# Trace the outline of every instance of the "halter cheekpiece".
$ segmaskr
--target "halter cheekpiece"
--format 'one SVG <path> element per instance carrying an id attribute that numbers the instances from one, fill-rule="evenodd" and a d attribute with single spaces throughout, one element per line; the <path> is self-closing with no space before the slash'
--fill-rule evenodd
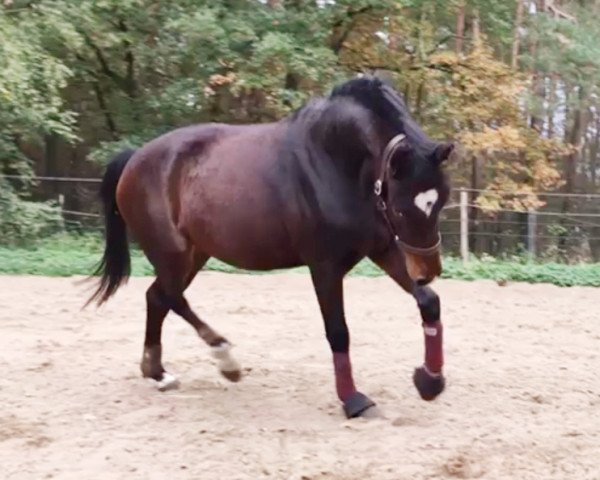
<path id="1" fill-rule="evenodd" d="M 389 170 L 390 162 L 398 147 L 407 136 L 403 134 L 398 134 L 389 141 L 384 150 L 379 175 L 374 184 L 374 192 L 377 198 L 377 209 L 382 213 L 393 239 L 397 246 L 407 253 L 422 256 L 430 256 L 438 253 L 441 245 L 441 237 L 438 232 L 438 240 L 434 245 L 424 248 L 412 246 L 403 241 L 396 232 L 389 217 L 387 204 L 383 194 L 383 188 L 387 180 Z"/>

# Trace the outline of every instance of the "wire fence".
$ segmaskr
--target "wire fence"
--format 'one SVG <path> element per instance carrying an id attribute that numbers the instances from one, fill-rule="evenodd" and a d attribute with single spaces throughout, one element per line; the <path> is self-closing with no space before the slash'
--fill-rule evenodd
<path id="1" fill-rule="evenodd" d="M 543 202 L 543 206 L 532 210 L 521 210 L 507 207 L 513 200 L 532 196 L 532 192 L 493 191 L 494 196 L 500 199 L 501 208 L 490 210 L 482 207 L 476 199 L 489 192 L 483 190 L 461 189 L 454 191 L 440 218 L 440 227 L 445 252 L 454 255 L 461 255 L 466 262 L 473 255 L 488 255 L 496 257 L 526 255 L 530 258 L 568 262 L 600 261 L 600 194 L 543 192 L 533 194 Z M 0 175 L 0 179 L 8 180 L 16 186 L 25 185 L 31 202 L 51 201 L 58 215 L 48 217 L 52 227 L 43 231 L 45 235 L 55 231 L 98 232 L 103 230 L 100 203 L 98 199 L 100 178 L 42 176 Z M 3 215 L 4 228 L 19 228 L 20 219 Z M 10 199 L 0 197 L 0 210 L 10 208 Z M 8 227 L 5 222 L 14 222 Z"/>
<path id="2" fill-rule="evenodd" d="M 526 255 L 532 259 L 556 260 L 571 263 L 593 261 L 600 262 L 600 195 L 583 193 L 571 194 L 552 192 L 521 192 L 499 191 L 489 192 L 484 190 L 460 189 L 452 200 L 458 201 L 458 210 L 446 210 L 443 215 L 442 224 L 447 249 L 462 256 L 466 262 L 472 254 L 481 255 L 485 254 L 497 257 L 516 255 Z M 541 200 L 542 206 L 532 209 L 520 209 L 505 207 L 526 196 L 530 197 L 534 196 Z M 484 208 L 477 200 L 490 193 L 498 200 L 501 207 L 492 210 Z"/>

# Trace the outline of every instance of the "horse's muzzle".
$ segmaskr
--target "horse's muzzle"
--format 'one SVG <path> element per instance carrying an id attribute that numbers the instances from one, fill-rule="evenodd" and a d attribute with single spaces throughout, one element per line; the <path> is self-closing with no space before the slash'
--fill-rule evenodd
<path id="1" fill-rule="evenodd" d="M 434 254 L 436 255 L 421 256 L 405 252 L 406 264 L 408 273 L 411 279 L 419 285 L 427 285 L 442 273 L 442 268 L 441 257 L 439 253 Z"/>

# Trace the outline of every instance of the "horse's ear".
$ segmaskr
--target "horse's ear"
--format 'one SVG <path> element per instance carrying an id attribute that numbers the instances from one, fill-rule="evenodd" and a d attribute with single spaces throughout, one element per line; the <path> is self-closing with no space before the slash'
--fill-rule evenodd
<path id="1" fill-rule="evenodd" d="M 449 158 L 455 147 L 453 143 L 449 142 L 445 142 L 447 143 L 442 143 L 437 146 L 434 152 L 433 156 L 433 160 L 436 164 L 440 164 L 444 162 Z"/>

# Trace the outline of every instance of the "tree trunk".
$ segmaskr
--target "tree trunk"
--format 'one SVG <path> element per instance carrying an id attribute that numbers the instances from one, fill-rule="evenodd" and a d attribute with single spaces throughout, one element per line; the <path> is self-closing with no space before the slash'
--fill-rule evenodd
<path id="1" fill-rule="evenodd" d="M 456 30 L 455 35 L 456 35 L 455 44 L 455 50 L 457 55 L 461 55 L 463 51 L 464 38 L 465 26 L 465 2 L 462 0 L 458 7 L 456 26 Z"/>
<path id="2" fill-rule="evenodd" d="M 581 85 L 577 88 L 578 92 L 578 98 L 573 111 L 573 125 L 568 138 L 568 142 L 574 150 L 565 159 L 564 176 L 565 182 L 563 193 L 570 194 L 575 192 L 577 167 L 581 161 L 582 144 L 583 134 L 586 130 L 585 121 L 586 115 L 583 107 L 586 96 L 585 88 Z M 572 211 L 574 206 L 574 202 L 571 196 L 564 196 L 561 211 L 566 214 Z M 567 235 L 563 234 L 559 239 L 559 251 L 566 252 L 567 244 Z"/>
<path id="3" fill-rule="evenodd" d="M 556 74 L 552 73 L 550 77 L 550 81 L 548 95 L 547 127 L 547 137 L 552 138 L 555 132 L 554 131 L 555 127 L 554 120 L 555 110 L 557 102 L 557 87 Z"/>
<path id="4" fill-rule="evenodd" d="M 425 81 L 426 80 L 422 79 L 419 84 L 416 95 L 415 110 L 415 116 L 418 121 L 422 120 L 423 103 L 425 95 Z"/>
<path id="5" fill-rule="evenodd" d="M 45 167 L 42 175 L 49 176 L 56 176 L 60 174 L 57 170 L 58 166 L 58 157 L 57 153 L 58 147 L 58 135 L 53 133 L 49 133 L 44 136 L 45 152 Z"/>
<path id="6" fill-rule="evenodd" d="M 318 3 L 314 0 L 310 1 L 306 0 L 285 0 L 279 3 L 283 3 L 284 8 L 289 9 L 295 9 L 300 10 L 304 8 L 318 8 Z"/>
<path id="7" fill-rule="evenodd" d="M 411 91 L 411 82 L 409 82 L 407 81 L 404 86 L 403 94 L 404 100 L 407 105 L 410 105 Z"/>
<path id="8" fill-rule="evenodd" d="M 469 217 L 471 222 L 470 231 L 472 234 L 470 244 L 470 251 L 476 254 L 482 253 L 483 247 L 483 237 L 477 234 L 483 232 L 483 226 L 480 222 L 480 210 L 476 207 L 471 207 Z M 473 156 L 471 166 L 471 186 L 472 192 L 470 198 L 471 203 L 475 204 L 479 194 L 478 190 L 482 189 L 484 185 L 484 177 L 483 173 L 484 169 L 484 158 L 480 156 Z"/>
<path id="9" fill-rule="evenodd" d="M 548 11 L 547 0 L 537 0 L 536 3 L 536 7 L 538 11 L 538 12 L 545 13 Z"/>
<path id="10" fill-rule="evenodd" d="M 591 145 L 590 152 L 590 173 L 591 191 L 594 193 L 598 193 L 597 169 L 598 169 L 598 157 L 600 154 L 600 115 L 596 115 L 594 125 L 595 131 L 594 140 Z M 600 262 L 600 226 L 596 226 L 591 228 L 590 229 L 590 238 L 589 243 L 590 247 L 590 251 L 593 261 Z"/>
<path id="11" fill-rule="evenodd" d="M 565 143 L 569 143 L 570 133 L 571 133 L 567 127 L 569 125 L 569 121 L 572 114 L 570 104 L 570 100 L 572 96 L 573 89 L 571 85 L 565 82 L 563 85 L 564 103 L 565 107 L 564 118 L 564 126 L 563 138 Z"/>
<path id="12" fill-rule="evenodd" d="M 577 173 L 577 167 L 581 160 L 581 150 L 583 138 L 583 134 L 586 129 L 586 116 L 584 106 L 586 95 L 586 90 L 581 84 L 578 88 L 578 100 L 573 112 L 573 127 L 569 136 L 569 141 L 574 151 L 567 156 L 565 168 L 565 193 L 574 193 L 575 189 L 575 176 Z M 568 197 L 564 201 L 563 211 L 567 212 L 570 211 L 570 201 Z"/>
<path id="13" fill-rule="evenodd" d="M 543 110 L 544 106 L 546 91 L 544 83 L 545 83 L 545 77 L 541 71 L 535 71 L 533 78 L 533 91 L 535 99 L 535 104 L 532 110 L 530 120 L 530 127 L 532 128 L 541 134 L 543 130 L 544 122 Z"/>
<path id="14" fill-rule="evenodd" d="M 575 187 L 575 179 L 577 167 L 581 160 L 581 151 L 583 136 L 585 129 L 585 113 L 583 107 L 585 96 L 585 91 L 583 86 L 578 86 L 578 101 L 573 111 L 573 125 L 569 135 L 568 142 L 575 150 L 566 157 L 565 170 L 565 180 L 564 193 L 574 193 Z M 571 198 L 565 197 L 563 204 L 563 212 L 567 212 L 571 210 Z"/>
<path id="15" fill-rule="evenodd" d="M 516 12 L 515 16 L 512 48 L 511 65 L 514 70 L 518 69 L 518 62 L 520 43 L 520 31 L 523 20 L 524 6 L 524 0 L 517 0 Z"/>
<path id="16" fill-rule="evenodd" d="M 479 11 L 478 9 L 474 9 L 473 13 L 472 26 L 473 38 L 474 46 L 477 47 L 480 43 L 481 39 L 480 18 Z"/>
<path id="17" fill-rule="evenodd" d="M 600 115 L 596 114 L 594 118 L 594 127 L 595 133 L 594 140 L 590 147 L 590 158 L 589 162 L 590 176 L 591 189 L 593 193 L 598 193 L 597 188 L 598 187 L 597 180 L 598 161 L 598 157 L 600 154 Z"/>
<path id="18" fill-rule="evenodd" d="M 112 114 L 106 102 L 106 99 L 99 80 L 95 79 L 92 83 L 92 86 L 95 93 L 99 108 L 103 115 L 104 115 L 106 126 L 110 136 L 113 140 L 117 140 L 119 137 L 118 130 Z"/>
<path id="19" fill-rule="evenodd" d="M 530 55 L 534 62 L 532 73 L 533 83 L 534 104 L 530 113 L 530 127 L 534 129 L 541 134 L 544 124 L 544 120 L 543 113 L 546 93 L 545 90 L 545 74 L 537 69 L 536 64 L 538 44 L 535 41 L 531 43 L 530 50 Z M 536 7 L 538 14 L 544 14 L 546 11 L 546 0 L 536 0 Z"/>

